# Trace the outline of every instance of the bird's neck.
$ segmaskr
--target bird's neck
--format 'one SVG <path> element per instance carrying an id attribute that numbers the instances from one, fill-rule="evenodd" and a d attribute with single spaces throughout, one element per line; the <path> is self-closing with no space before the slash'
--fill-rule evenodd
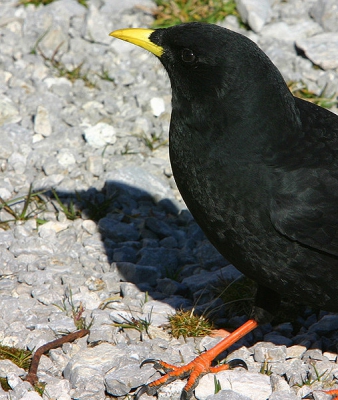
<path id="1" fill-rule="evenodd" d="M 221 96 L 207 96 L 202 93 L 198 96 L 191 98 L 180 92 L 173 93 L 172 109 L 172 122 L 170 138 L 176 148 L 175 142 L 179 147 L 186 146 L 188 151 L 195 145 L 207 152 L 209 147 L 213 149 L 221 147 L 225 153 L 233 154 L 238 159 L 243 155 L 247 161 L 250 154 L 255 155 L 259 154 L 263 156 L 265 151 L 278 151 L 278 147 L 289 141 L 292 142 L 301 130 L 301 123 L 293 97 L 283 81 L 275 82 L 271 85 L 261 85 L 263 89 L 259 90 L 260 82 L 252 82 L 251 87 L 236 88 Z"/>

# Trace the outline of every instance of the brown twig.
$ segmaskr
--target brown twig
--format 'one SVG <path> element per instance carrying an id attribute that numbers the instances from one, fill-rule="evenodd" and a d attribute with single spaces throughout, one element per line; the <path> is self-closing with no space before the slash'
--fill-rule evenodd
<path id="1" fill-rule="evenodd" d="M 53 341 L 47 343 L 37 349 L 33 356 L 30 368 L 25 380 L 34 385 L 38 382 L 37 373 L 39 362 L 42 355 L 46 352 L 52 349 L 59 347 L 65 343 L 72 342 L 77 339 L 85 336 L 91 332 L 87 329 L 81 329 L 81 330 L 65 335 L 60 338 Z"/>

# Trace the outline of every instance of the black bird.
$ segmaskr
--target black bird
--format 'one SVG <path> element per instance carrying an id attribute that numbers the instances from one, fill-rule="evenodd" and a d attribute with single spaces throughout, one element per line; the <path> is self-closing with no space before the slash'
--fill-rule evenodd
<path id="1" fill-rule="evenodd" d="M 269 321 L 279 308 L 281 295 L 300 303 L 331 311 L 338 311 L 338 116 L 327 110 L 292 96 L 280 73 L 268 57 L 250 40 L 244 36 L 216 25 L 197 23 L 188 23 L 164 29 L 124 29 L 110 33 L 114 37 L 134 43 L 154 53 L 168 72 L 172 89 L 172 110 L 169 145 L 172 169 L 179 190 L 190 211 L 210 241 L 225 258 L 259 285 L 251 317 L 245 324 L 210 350 L 202 354 L 185 367 L 175 367 L 158 360 L 155 366 L 164 368 L 168 373 L 156 381 L 142 387 L 138 397 L 143 393 L 154 394 L 161 384 L 190 375 L 180 399 L 186 399 L 190 397 L 200 375 L 216 370 L 210 363 L 215 357 L 259 324 Z M 338 395 L 338 391 L 330 391 L 332 395 Z"/>

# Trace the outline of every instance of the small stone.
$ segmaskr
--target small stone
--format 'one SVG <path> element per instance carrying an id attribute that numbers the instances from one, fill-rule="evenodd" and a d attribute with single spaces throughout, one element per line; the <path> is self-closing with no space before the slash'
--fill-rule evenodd
<path id="1" fill-rule="evenodd" d="M 52 128 L 51 124 L 48 110 L 44 107 L 40 105 L 39 104 L 34 120 L 34 129 L 35 133 L 44 137 L 46 137 L 50 136 L 52 132 Z"/>
<path id="2" fill-rule="evenodd" d="M 206 399 L 207 400 L 252 400 L 248 397 L 235 392 L 232 390 L 222 390 L 217 393 L 218 394 L 208 396 Z"/>
<path id="3" fill-rule="evenodd" d="M 309 369 L 308 366 L 298 359 L 292 359 L 287 361 L 287 367 L 285 371 L 286 378 L 288 382 L 290 387 L 298 385 L 303 385 L 307 378 Z"/>
<path id="4" fill-rule="evenodd" d="M 26 393 L 21 397 L 21 399 L 19 400 L 41 400 L 42 398 L 37 392 L 31 391 Z"/>
<path id="5" fill-rule="evenodd" d="M 57 25 L 47 30 L 44 36 L 43 35 L 39 44 L 41 50 L 45 56 L 51 58 L 55 55 L 55 51 L 61 52 L 66 52 L 68 49 L 68 37 L 60 26 Z"/>
<path id="6" fill-rule="evenodd" d="M 319 23 L 324 29 L 326 31 L 338 32 L 338 5 L 337 0 L 317 0 L 314 4 L 310 11 L 311 16 L 313 17 L 315 21 Z"/>
<path id="7" fill-rule="evenodd" d="M 70 149 L 60 149 L 57 154 L 56 159 L 58 160 L 59 164 L 66 168 L 71 166 L 75 164 L 76 162 L 76 160 L 74 156 L 69 150 Z"/>
<path id="8" fill-rule="evenodd" d="M 93 234 L 97 233 L 97 225 L 94 221 L 90 220 L 85 220 L 82 222 L 82 226 L 88 233 L 93 235 Z"/>
<path id="9" fill-rule="evenodd" d="M 282 391 L 277 391 L 273 393 L 272 394 L 269 398 L 268 400 L 299 400 L 299 397 L 297 396 L 293 393 L 288 390 L 280 390 Z"/>
<path id="10" fill-rule="evenodd" d="M 327 394 L 323 391 L 315 391 L 315 389 L 312 393 L 313 395 L 313 399 L 316 400 L 332 400 L 332 396 L 328 394 Z"/>
<path id="11" fill-rule="evenodd" d="M 236 5 L 241 17 L 244 22 L 248 23 L 252 30 L 256 32 L 259 32 L 270 18 L 271 12 L 271 8 L 269 0 L 236 0 Z"/>
<path id="12" fill-rule="evenodd" d="M 150 286 L 155 286 L 157 280 L 161 275 L 159 270 L 154 266 L 143 265 L 139 265 L 127 262 L 116 262 L 117 269 L 121 275 L 123 280 L 137 284 L 143 282 L 147 282 Z"/>
<path id="13" fill-rule="evenodd" d="M 101 148 L 109 144 L 114 144 L 116 141 L 116 132 L 114 128 L 110 125 L 102 122 L 90 127 L 89 127 L 84 130 L 84 135 L 85 139 L 92 147 L 97 148 Z"/>
<path id="14" fill-rule="evenodd" d="M 330 69 L 334 69 L 338 68 L 338 60 L 337 56 L 338 50 L 338 33 L 334 32 L 326 32 L 313 36 L 309 38 L 297 40 L 296 44 L 298 48 L 304 51 L 305 55 L 315 64 L 319 66 L 325 70 Z"/>
<path id="15" fill-rule="evenodd" d="M 174 194 L 167 181 L 149 172 L 140 166 L 134 165 L 130 166 L 124 167 L 118 170 L 109 172 L 105 174 L 105 180 L 115 183 L 112 189 L 112 195 L 116 189 L 116 187 L 130 194 L 130 196 L 137 198 L 135 199 L 141 198 L 148 194 L 156 200 L 161 200 L 164 198 L 174 199 Z"/>
<path id="16" fill-rule="evenodd" d="M 198 386 L 195 390 L 195 395 L 198 400 L 206 399 L 209 395 L 213 394 L 214 388 L 214 376 L 220 383 L 222 390 L 232 390 L 240 395 L 245 396 L 252 400 L 260 400 L 268 398 L 271 393 L 270 378 L 266 375 L 250 372 L 243 370 L 235 370 L 231 371 L 224 371 L 220 372 L 215 375 L 209 374 L 202 377 Z"/>
<path id="17" fill-rule="evenodd" d="M 263 27 L 262 32 L 263 37 L 273 38 L 280 41 L 281 37 L 283 41 L 289 42 L 293 42 L 300 39 L 310 37 L 317 34 L 322 33 L 322 29 L 319 24 L 313 21 L 309 20 L 310 21 L 299 21 L 299 23 L 291 25 L 283 21 L 274 22 L 267 25 Z M 274 49 L 275 51 L 278 49 Z"/>
<path id="18" fill-rule="evenodd" d="M 2 95 L 0 95 L 0 126 L 1 126 L 8 123 L 14 123 L 19 122 L 22 118 L 19 114 L 19 112 L 17 108 L 13 102 L 9 97 Z"/>
<path id="19" fill-rule="evenodd" d="M 159 117 L 165 110 L 165 103 L 163 99 L 164 98 L 155 97 L 150 100 L 150 104 L 152 112 L 155 117 Z"/>
<path id="20" fill-rule="evenodd" d="M 336 353 L 328 352 L 324 352 L 323 355 L 325 357 L 332 362 L 336 363 L 337 359 L 337 355 Z"/>
<path id="21" fill-rule="evenodd" d="M 106 238 L 112 239 L 117 242 L 123 242 L 129 240 L 139 240 L 140 235 L 137 229 L 132 224 L 128 224 L 123 222 L 119 222 L 109 216 L 101 218 L 98 224 L 98 228 L 101 234 Z"/>
<path id="22" fill-rule="evenodd" d="M 85 284 L 88 288 L 88 289 L 92 291 L 96 291 L 103 290 L 105 287 L 105 283 L 102 279 L 94 277 L 91 277 L 86 280 Z"/>
<path id="23" fill-rule="evenodd" d="M 269 362 L 281 362 L 285 361 L 286 355 L 286 346 L 277 346 L 271 343 L 267 343 L 263 342 L 259 343 L 254 346 L 254 358 L 256 362 L 262 362 L 260 363 Z"/>
<path id="24" fill-rule="evenodd" d="M 162 386 L 159 390 L 158 393 L 158 400 L 180 399 L 184 385 L 184 382 L 180 381 L 181 380 L 177 380 L 175 381 L 170 383 L 170 384 Z"/>
<path id="25" fill-rule="evenodd" d="M 153 373 L 152 368 L 141 369 L 138 363 L 133 364 L 129 364 L 109 373 L 105 377 L 105 381 L 107 392 L 113 396 L 124 396 L 128 394 L 131 390 L 133 388 L 140 386 L 149 379 Z"/>
<path id="26" fill-rule="evenodd" d="M 48 234 L 49 236 L 51 232 L 58 233 L 64 230 L 65 230 L 69 227 L 69 223 L 63 223 L 56 221 L 50 221 L 44 224 L 39 227 L 39 234 L 41 237 L 45 237 L 48 238 Z"/>
<path id="27" fill-rule="evenodd" d="M 291 346 L 286 349 L 286 358 L 301 358 L 307 349 L 305 346 L 295 345 Z"/>
<path id="28" fill-rule="evenodd" d="M 320 320 L 309 327 L 309 332 L 314 332 L 318 334 L 319 335 L 324 335 L 332 331 L 336 331 L 338 328 L 338 315 L 330 314 L 328 315 L 324 315 Z"/>
<path id="29" fill-rule="evenodd" d="M 270 381 L 273 392 L 282 392 L 290 394 L 291 390 L 288 384 L 284 378 L 274 373 L 270 376 Z"/>
<path id="30" fill-rule="evenodd" d="M 0 361 L 0 377 L 2 378 L 6 378 L 9 373 L 12 373 L 17 375 L 18 376 L 23 376 L 26 374 L 24 370 L 25 369 L 23 369 L 19 367 L 11 361 L 7 359 L 3 359 L 1 360 Z"/>
<path id="31" fill-rule="evenodd" d="M 90 156 L 87 158 L 86 165 L 86 169 L 91 172 L 94 176 L 101 176 L 104 171 L 102 159 L 102 157 L 94 156 Z"/>
<path id="32" fill-rule="evenodd" d="M 47 383 L 47 384 L 44 389 L 44 392 L 49 394 L 47 395 L 50 396 L 50 399 L 67 400 L 71 400 L 71 396 L 69 394 L 70 390 L 70 386 L 69 381 L 68 381 L 64 379 L 60 380 L 54 380 L 51 382 Z"/>

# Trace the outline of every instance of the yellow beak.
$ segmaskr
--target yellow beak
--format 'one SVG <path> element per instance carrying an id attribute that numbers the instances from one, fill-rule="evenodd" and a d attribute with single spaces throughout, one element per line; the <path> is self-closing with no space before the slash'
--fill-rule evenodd
<path id="1" fill-rule="evenodd" d="M 110 35 L 119 39 L 132 43 L 145 49 L 149 51 L 158 57 L 162 57 L 161 56 L 165 50 L 161 47 L 150 41 L 149 36 L 155 31 L 150 29 L 134 28 L 124 29 L 114 31 L 110 33 Z"/>

